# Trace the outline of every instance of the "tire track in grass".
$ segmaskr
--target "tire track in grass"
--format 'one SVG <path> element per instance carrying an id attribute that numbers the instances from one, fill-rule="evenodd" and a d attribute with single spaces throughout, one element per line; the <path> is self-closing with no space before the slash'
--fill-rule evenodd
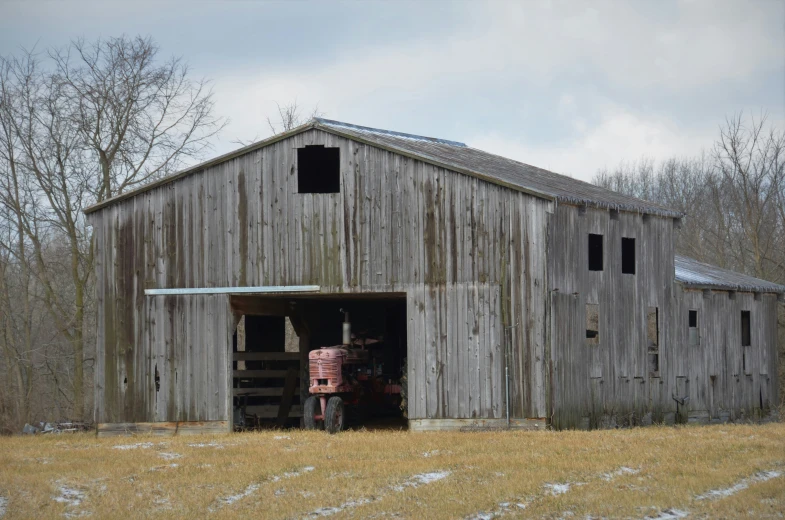
<path id="1" fill-rule="evenodd" d="M 467 516 L 465 520 L 490 520 L 515 513 L 519 513 L 533 503 L 537 501 L 546 499 L 550 497 L 563 495 L 569 492 L 573 486 L 582 486 L 590 483 L 588 482 L 546 482 L 541 486 L 546 492 L 521 499 L 519 498 L 499 503 L 496 509 L 492 511 L 481 511 Z M 597 478 L 605 482 L 609 482 L 620 476 L 639 474 L 640 470 L 623 466 L 616 470 L 606 473 L 601 474 Z"/>
<path id="2" fill-rule="evenodd" d="M 346 510 L 373 503 L 381 500 L 390 494 L 403 492 L 409 489 L 413 489 L 439 481 L 450 476 L 452 472 L 448 470 L 440 470 L 431 472 L 413 475 L 399 484 L 393 485 L 381 491 L 378 495 L 346 501 L 338 506 L 330 507 L 323 507 L 306 514 L 303 518 L 327 517 L 337 514 Z"/>
<path id="3" fill-rule="evenodd" d="M 275 483 L 285 479 L 291 479 L 308 473 L 316 469 L 312 466 L 305 466 L 298 470 L 287 472 L 269 477 L 260 482 L 250 484 L 240 493 L 219 498 L 214 506 L 210 506 L 208 509 L 209 512 L 214 512 L 222 507 L 231 505 L 253 494 L 263 485 L 269 483 Z"/>
<path id="4" fill-rule="evenodd" d="M 731 496 L 739 492 L 748 488 L 751 484 L 765 482 L 782 476 L 783 472 L 775 470 L 767 470 L 758 472 L 749 477 L 742 479 L 732 486 L 726 488 L 711 490 L 703 494 L 695 496 L 695 500 L 714 500 Z"/>

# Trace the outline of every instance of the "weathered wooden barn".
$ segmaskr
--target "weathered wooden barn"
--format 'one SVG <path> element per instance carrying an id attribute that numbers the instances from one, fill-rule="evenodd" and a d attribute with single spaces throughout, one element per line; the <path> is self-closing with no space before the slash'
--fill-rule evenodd
<path id="1" fill-rule="evenodd" d="M 340 338 L 341 311 L 347 310 L 367 327 L 382 329 L 407 382 L 405 411 L 410 429 L 521 427 L 585 428 L 656 421 L 725 420 L 762 414 L 777 401 L 776 312 L 785 287 L 711 267 L 673 254 L 682 213 L 472 148 L 460 143 L 316 119 L 305 125 L 87 208 L 94 235 L 98 321 L 95 375 L 95 419 L 101 433 L 146 429 L 184 432 L 232 429 L 241 400 L 259 416 L 284 422 L 301 415 L 309 351 Z"/>

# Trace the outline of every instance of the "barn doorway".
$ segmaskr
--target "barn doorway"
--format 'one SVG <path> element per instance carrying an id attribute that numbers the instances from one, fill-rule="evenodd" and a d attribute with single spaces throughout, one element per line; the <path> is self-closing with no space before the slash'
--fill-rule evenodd
<path id="1" fill-rule="evenodd" d="M 232 405 L 235 430 L 298 427 L 334 428 L 335 406 L 328 417 L 322 411 L 333 397 L 338 397 L 342 406 L 341 429 L 406 429 L 407 391 L 406 299 L 403 293 L 327 296 L 231 296 L 231 302 L 237 324 L 232 343 Z M 322 350 L 317 356 L 341 355 L 339 388 L 326 379 L 317 381 L 319 393 L 310 392 L 309 353 Z M 314 359 L 314 370 L 321 370 L 320 359 Z M 348 343 L 343 331 L 345 327 L 349 329 Z"/>

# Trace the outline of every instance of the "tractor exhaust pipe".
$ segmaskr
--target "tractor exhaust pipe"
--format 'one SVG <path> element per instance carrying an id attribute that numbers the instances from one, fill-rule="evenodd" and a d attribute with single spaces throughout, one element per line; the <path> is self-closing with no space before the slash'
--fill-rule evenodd
<path id="1" fill-rule="evenodd" d="M 347 346 L 351 345 L 351 325 L 350 320 L 349 313 L 343 309 L 339 311 L 344 313 L 343 331 L 342 340 L 343 345 Z"/>

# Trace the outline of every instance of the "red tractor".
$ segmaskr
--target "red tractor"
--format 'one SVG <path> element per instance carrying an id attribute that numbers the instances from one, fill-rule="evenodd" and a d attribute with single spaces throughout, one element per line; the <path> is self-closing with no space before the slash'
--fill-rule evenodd
<path id="1" fill-rule="evenodd" d="M 345 313 L 345 320 L 343 326 L 343 345 L 322 347 L 309 353 L 309 395 L 304 404 L 304 425 L 306 429 L 315 429 L 323 427 L 330 433 L 336 433 L 345 427 L 345 407 L 351 407 L 359 411 L 371 412 L 383 409 L 397 409 L 400 403 L 401 386 L 398 382 L 384 376 L 382 364 L 377 362 L 376 350 L 384 343 L 378 338 L 352 338 L 349 314 Z"/>

